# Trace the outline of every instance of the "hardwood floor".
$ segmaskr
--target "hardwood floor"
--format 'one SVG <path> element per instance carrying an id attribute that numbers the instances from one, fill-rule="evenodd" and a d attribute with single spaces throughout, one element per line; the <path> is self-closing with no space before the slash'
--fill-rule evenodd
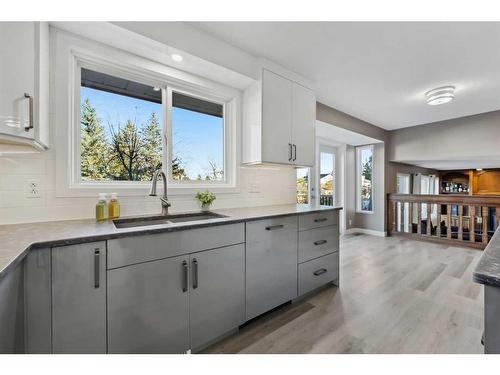
<path id="1" fill-rule="evenodd" d="M 302 301 L 284 306 L 242 327 L 239 333 L 231 336 L 207 349 L 204 353 L 484 353 L 480 341 L 483 325 L 483 291 L 481 286 L 472 282 L 472 272 L 483 251 L 392 237 L 383 238 L 366 235 L 343 236 L 341 247 L 340 288 L 330 286 Z"/>

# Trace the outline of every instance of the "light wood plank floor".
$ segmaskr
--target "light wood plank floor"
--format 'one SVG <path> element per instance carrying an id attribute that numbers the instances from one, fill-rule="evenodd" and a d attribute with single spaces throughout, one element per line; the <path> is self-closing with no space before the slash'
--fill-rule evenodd
<path id="1" fill-rule="evenodd" d="M 384 238 L 365 235 L 343 236 L 341 248 L 340 288 L 331 286 L 297 303 L 286 305 L 244 326 L 239 333 L 229 337 L 207 349 L 205 353 L 483 353 L 480 341 L 483 325 L 483 291 L 481 286 L 472 282 L 472 271 L 482 253 L 477 250 L 409 240 L 397 237 Z"/>

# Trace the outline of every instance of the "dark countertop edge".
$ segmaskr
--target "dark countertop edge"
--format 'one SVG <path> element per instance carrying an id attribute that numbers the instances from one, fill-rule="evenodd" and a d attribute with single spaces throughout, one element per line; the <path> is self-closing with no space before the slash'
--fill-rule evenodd
<path id="1" fill-rule="evenodd" d="M 48 247 L 65 246 L 114 239 L 124 237 L 129 237 L 153 234 L 165 233 L 177 231 L 194 229 L 247 222 L 289 216 L 297 216 L 328 211 L 342 210 L 344 207 L 335 207 L 329 208 L 325 205 L 320 208 L 312 209 L 307 211 L 299 212 L 266 215 L 247 218 L 237 218 L 231 219 L 230 217 L 218 219 L 213 219 L 218 221 L 202 222 L 194 222 L 184 225 L 178 225 L 170 227 L 163 226 L 158 228 L 153 228 L 149 227 L 143 230 L 135 230 L 131 232 L 124 231 L 117 233 L 87 236 L 62 239 L 48 241 L 36 242 L 31 244 L 26 248 L 5 267 L 0 270 L 0 280 L 3 278 L 20 263 L 24 260 L 29 251 Z"/>
<path id="2" fill-rule="evenodd" d="M 498 277 L 487 275 L 474 271 L 473 274 L 473 280 L 474 282 L 488 286 L 500 287 L 500 276 Z"/>
<path id="3" fill-rule="evenodd" d="M 487 246 L 486 246 L 480 259 L 473 272 L 472 278 L 474 282 L 489 286 L 500 287 L 500 227 L 498 227 Z M 488 269 L 493 265 L 497 264 L 496 269 Z"/>

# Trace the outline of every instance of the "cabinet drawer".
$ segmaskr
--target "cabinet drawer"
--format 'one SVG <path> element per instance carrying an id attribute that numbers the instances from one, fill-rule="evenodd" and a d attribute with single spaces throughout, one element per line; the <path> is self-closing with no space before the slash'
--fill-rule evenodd
<path id="1" fill-rule="evenodd" d="M 302 215 L 299 216 L 299 231 L 308 230 L 313 228 L 317 228 L 334 225 L 338 225 L 338 216 L 337 211 L 326 211 L 317 213 Z"/>
<path id="2" fill-rule="evenodd" d="M 299 295 L 302 295 L 330 282 L 338 279 L 339 275 L 339 253 L 337 252 L 300 264 L 298 270 L 299 277 Z"/>
<path id="3" fill-rule="evenodd" d="M 197 229 L 186 230 L 182 230 L 166 233 L 130 237 L 108 240 L 108 269 L 111 269 L 137 263 L 166 258 L 190 253 L 205 250 L 232 245 L 245 242 L 245 236 L 244 223 L 239 223 L 235 224 L 222 225 Z"/>
<path id="4" fill-rule="evenodd" d="M 301 263 L 339 250 L 339 239 L 338 226 L 327 226 L 329 227 L 318 228 L 305 231 L 299 232 L 298 237 L 298 262 Z"/>

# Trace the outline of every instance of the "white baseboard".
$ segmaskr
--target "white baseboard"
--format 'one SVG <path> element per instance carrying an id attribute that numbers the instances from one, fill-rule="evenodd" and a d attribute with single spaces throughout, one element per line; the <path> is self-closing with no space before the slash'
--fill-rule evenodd
<path id="1" fill-rule="evenodd" d="M 352 228 L 344 230 L 342 234 L 348 234 L 359 233 L 371 235 L 381 237 L 385 237 L 387 236 L 387 232 L 383 231 L 379 231 L 366 229 L 362 228 Z"/>

